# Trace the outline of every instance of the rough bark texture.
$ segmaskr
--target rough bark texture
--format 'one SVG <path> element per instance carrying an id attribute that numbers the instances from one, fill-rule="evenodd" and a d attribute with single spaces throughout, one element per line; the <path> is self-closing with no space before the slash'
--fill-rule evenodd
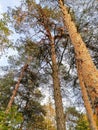
<path id="1" fill-rule="evenodd" d="M 56 116 L 57 126 L 57 130 L 65 130 L 66 129 L 65 126 L 65 121 L 63 109 L 62 100 L 61 92 L 60 87 L 60 82 L 58 74 L 58 66 L 56 60 L 55 46 L 53 42 L 49 45 L 51 45 L 51 52 L 52 66 L 52 71 L 53 71 L 52 75 L 53 79 L 54 93 L 55 104 L 56 110 Z"/>
<path id="2" fill-rule="evenodd" d="M 66 6 L 63 5 L 62 0 L 58 0 L 59 2 L 60 7 L 63 14 L 64 22 L 64 23 L 67 28 L 69 32 L 69 33 L 72 43 L 74 46 L 75 51 L 76 55 L 76 60 L 80 62 L 81 62 L 81 74 L 85 85 L 86 85 L 88 93 L 92 103 L 92 106 L 96 115 L 98 114 L 97 110 L 98 104 L 97 106 L 98 102 L 98 70 L 97 70 L 95 65 L 94 64 L 87 48 L 80 35 L 77 31 L 77 29 L 74 23 L 71 19 L 71 17 L 67 10 Z"/>
<path id="3" fill-rule="evenodd" d="M 89 122 L 89 125 L 92 130 L 97 130 L 98 129 L 96 125 L 96 118 L 95 118 L 95 115 L 93 114 L 92 108 L 91 108 L 91 104 L 90 105 L 89 98 L 88 98 L 87 90 L 86 90 L 86 87 L 85 85 L 82 77 L 82 74 L 81 74 L 81 65 L 80 66 L 78 61 L 76 63 L 77 64 L 78 78 L 79 78 L 79 82 L 81 87 L 82 96 L 84 101 L 84 104 L 86 109 L 86 114 L 87 114 L 87 117 Z M 81 64 L 81 63 L 80 64 Z"/>
<path id="4" fill-rule="evenodd" d="M 55 105 L 56 115 L 57 129 L 58 130 L 66 130 L 65 121 L 63 109 L 62 97 L 61 94 L 60 85 L 60 81 L 58 71 L 58 65 L 56 59 L 56 55 L 55 46 L 54 39 L 51 34 L 48 28 L 46 27 L 45 26 L 46 30 L 46 31 L 48 35 L 50 41 L 51 53 L 52 67 L 52 75 L 53 81 L 54 95 Z"/>
<path id="5" fill-rule="evenodd" d="M 47 17 L 46 14 L 45 15 L 43 11 L 40 7 L 39 9 L 41 13 L 41 17 L 43 18 L 43 22 L 42 24 L 44 27 L 46 31 L 46 33 L 49 39 L 51 51 L 52 68 L 52 74 L 53 82 L 54 94 L 55 106 L 56 114 L 57 130 L 66 130 L 65 121 L 63 109 L 62 96 L 61 97 L 60 82 L 58 70 L 58 65 L 56 59 L 56 53 L 55 48 L 54 37 L 53 37 L 49 28 L 47 24 L 49 22 Z"/>
<path id="6" fill-rule="evenodd" d="M 18 90 L 19 86 L 24 74 L 25 70 L 27 70 L 28 66 L 28 64 L 25 64 L 22 69 L 20 76 L 16 85 L 15 86 L 15 90 L 14 88 L 13 93 L 8 104 L 6 111 L 6 113 L 8 113 L 11 107 L 13 102 Z"/>

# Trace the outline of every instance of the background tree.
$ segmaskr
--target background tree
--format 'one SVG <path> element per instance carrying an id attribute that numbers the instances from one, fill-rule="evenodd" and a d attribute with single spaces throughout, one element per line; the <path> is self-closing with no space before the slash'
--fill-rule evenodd
<path id="1" fill-rule="evenodd" d="M 31 19 L 29 15 L 30 15 L 33 17 L 31 18 L 35 18 L 37 25 L 39 28 L 40 29 L 39 32 L 43 32 L 42 33 L 45 38 L 44 40 L 43 37 L 40 39 L 40 44 L 43 44 L 44 41 L 44 47 L 46 43 L 47 45 L 48 54 L 44 56 L 46 61 L 45 61 L 47 64 L 47 61 L 51 68 L 52 72 L 53 83 L 54 91 L 54 96 L 56 108 L 57 117 L 56 115 L 57 123 L 57 129 L 65 129 L 65 123 L 63 111 L 62 101 L 60 89 L 60 82 L 58 74 L 58 65 L 56 59 L 56 51 L 55 51 L 56 49 L 55 44 L 56 44 L 54 40 L 55 40 L 54 36 L 52 36 L 52 30 L 51 26 L 52 24 L 54 29 L 55 24 L 52 20 L 51 22 L 50 16 L 54 17 L 51 15 L 54 13 L 51 13 L 52 11 L 46 7 L 42 8 L 40 5 L 36 5 L 33 1 L 31 4 L 29 0 L 28 2 L 24 3 L 26 6 L 27 9 L 28 7 L 29 12 L 25 12 L 25 14 L 29 13 L 30 14 L 24 17 L 24 21 L 27 17 L 30 20 Z M 24 11 L 22 14 L 22 10 L 19 7 L 19 10 L 18 10 L 23 17 L 24 15 Z M 28 23 L 30 27 L 32 23 L 33 25 L 35 21 L 33 22 L 33 21 L 29 23 L 28 21 Z M 17 25 L 15 26 L 19 26 L 19 20 L 18 22 L 16 18 L 16 23 Z M 34 11 L 36 11 L 37 15 L 35 17 Z M 51 60 L 52 64 L 51 63 L 49 64 L 49 60 Z M 41 31 L 41 26 L 44 29 L 42 30 Z M 16 12 L 15 10 L 14 14 Z M 23 22 L 21 21 L 20 21 L 21 23 Z M 22 26 L 21 29 L 23 29 Z M 24 23 L 25 25 L 25 20 Z M 31 6 L 32 4 L 32 8 Z M 29 10 L 30 9 L 32 10 Z M 46 57 L 47 56 L 49 57 Z"/>
<path id="2" fill-rule="evenodd" d="M 82 130 L 87 129 L 85 130 L 90 130 L 89 125 L 87 119 L 87 117 L 86 116 L 82 114 L 79 119 L 78 118 L 77 124 L 75 128 L 77 130 Z"/>
<path id="3" fill-rule="evenodd" d="M 14 112 L 13 109 L 11 109 L 8 114 L 5 114 L 4 119 L 4 125 L 2 127 L 5 125 L 5 122 L 10 121 L 12 120 L 12 125 L 10 124 L 9 123 L 7 128 L 10 128 L 10 126 L 16 127 L 14 123 L 17 123 L 19 129 L 20 127 L 22 128 L 27 127 L 25 128 L 31 129 L 32 127 L 37 128 L 45 129 L 46 128 L 46 124 L 44 122 L 45 119 L 44 118 L 46 112 L 45 111 L 43 107 L 40 103 L 41 101 L 42 95 L 39 89 L 38 90 L 37 75 L 29 70 L 25 72 L 25 75 L 21 82 L 20 86 L 19 84 L 19 89 L 15 98 L 14 103 L 15 104 L 18 106 L 17 109 L 18 111 L 21 115 L 19 119 L 22 119 L 20 123 L 19 121 L 19 125 L 18 123 L 17 116 L 19 115 L 14 115 L 14 114 L 16 110 L 15 108 Z M 5 80 L 3 77 L 1 80 L 1 85 L 2 83 L 1 89 L 1 93 L 0 97 L 1 101 L 1 115 L 4 112 L 8 103 L 8 96 L 10 99 L 11 93 L 11 92 L 14 88 L 16 81 L 14 80 L 18 78 L 13 76 L 12 75 L 12 78 L 10 74 L 9 73 L 10 77 L 9 77 L 5 75 Z M 13 119 L 14 117 L 16 120 L 17 121 L 13 122 Z M 10 112 L 13 112 L 13 117 L 12 117 L 11 113 Z M 3 116 L 1 119 L 2 122 L 3 118 Z M 11 79 L 14 78 L 13 80 Z M 4 82 L 5 81 L 7 82 Z"/>

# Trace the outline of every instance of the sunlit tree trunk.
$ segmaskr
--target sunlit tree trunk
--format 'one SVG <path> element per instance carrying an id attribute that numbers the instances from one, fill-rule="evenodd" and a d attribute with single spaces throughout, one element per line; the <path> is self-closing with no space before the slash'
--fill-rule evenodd
<path id="1" fill-rule="evenodd" d="M 44 15 L 44 11 L 40 8 L 39 9 L 41 13 L 41 16 L 43 19 L 42 25 L 44 26 L 47 36 L 49 40 L 50 50 L 51 55 L 51 59 L 52 65 L 51 64 L 52 70 L 53 86 L 54 92 L 54 96 L 55 106 L 56 116 L 57 130 L 66 130 L 65 121 L 63 107 L 61 92 L 61 91 L 60 87 L 61 89 L 59 76 L 58 69 L 58 64 L 56 58 L 56 53 L 55 46 L 54 37 L 53 37 L 49 28 L 46 21 L 49 19 L 47 17 L 45 13 Z"/>
<path id="2" fill-rule="evenodd" d="M 11 97 L 7 107 L 6 110 L 6 112 L 7 114 L 12 106 L 12 104 L 16 95 L 21 81 L 24 75 L 24 73 L 27 69 L 28 68 L 28 64 L 25 64 L 22 69 L 20 76 L 16 85 L 15 84 L 15 89 L 14 89 Z"/>
<path id="3" fill-rule="evenodd" d="M 55 43 L 54 45 L 53 40 L 50 44 L 51 48 L 51 52 L 52 66 L 52 75 L 53 79 L 54 93 L 55 104 L 56 110 L 56 116 L 57 126 L 57 130 L 65 130 L 66 129 L 65 126 L 65 121 L 63 109 L 62 100 L 61 92 L 60 87 L 60 82 L 58 72 L 58 66 L 56 60 Z"/>
<path id="4" fill-rule="evenodd" d="M 86 112 L 89 123 L 90 128 L 93 130 L 97 130 L 96 124 L 96 120 L 92 110 L 90 102 L 88 96 L 86 89 L 86 87 L 83 80 L 81 72 L 81 67 L 78 62 L 76 62 L 78 74 L 79 81 L 81 88 L 82 97 L 84 102 L 84 105 L 86 109 Z"/>
<path id="5" fill-rule="evenodd" d="M 52 75 L 53 81 L 54 95 L 55 105 L 56 115 L 57 129 L 58 130 L 66 130 L 65 124 L 65 120 L 64 116 L 63 107 L 62 99 L 60 87 L 60 82 L 58 70 L 58 65 L 56 59 L 56 53 L 55 48 L 54 37 L 52 37 L 51 33 L 48 28 L 49 27 L 45 26 L 46 31 L 48 35 L 50 41 L 51 53 L 52 68 Z"/>
<path id="6" fill-rule="evenodd" d="M 79 64 L 79 65 L 81 68 L 81 74 L 83 81 L 84 86 L 85 84 L 86 90 L 87 92 L 89 97 L 90 97 L 92 107 L 97 117 L 98 115 L 98 110 L 97 112 L 98 102 L 98 70 L 97 70 L 95 65 L 94 64 L 87 48 L 80 35 L 77 31 L 77 29 L 74 22 L 72 20 L 70 15 L 67 10 L 66 6 L 63 5 L 62 0 L 58 0 L 59 4 L 60 7 L 63 14 L 64 23 L 66 27 L 69 32 L 70 37 L 75 50 L 76 60 Z M 93 127 L 92 125 L 92 130 L 97 130 L 96 125 L 95 127 L 93 123 L 92 122 Z M 90 114 L 89 112 L 87 115 Z"/>

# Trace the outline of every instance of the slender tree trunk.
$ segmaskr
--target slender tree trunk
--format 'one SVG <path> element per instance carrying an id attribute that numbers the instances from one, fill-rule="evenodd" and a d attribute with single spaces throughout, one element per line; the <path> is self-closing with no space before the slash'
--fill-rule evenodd
<path id="1" fill-rule="evenodd" d="M 98 117 L 98 71 L 95 66 L 90 55 L 88 50 L 80 35 L 77 31 L 77 29 L 73 21 L 72 20 L 70 15 L 67 10 L 66 6 L 63 5 L 62 0 L 58 0 L 59 4 L 60 7 L 63 14 L 64 23 L 69 32 L 70 37 L 75 50 L 76 56 L 76 61 L 79 62 L 79 66 L 81 69 L 81 74 L 80 78 L 82 75 L 83 84 L 84 84 L 86 88 L 92 104 L 91 104 L 94 111 L 97 117 Z M 92 121 L 92 130 L 97 130 Z M 86 104 L 85 108 L 86 107 L 88 106 Z M 86 114 L 88 115 L 91 113 Z M 86 108 L 87 111 L 88 108 Z M 81 81 L 81 78 L 80 79 Z"/>
<path id="2" fill-rule="evenodd" d="M 64 114 L 63 110 L 62 99 L 60 87 L 60 80 L 58 74 L 58 66 L 56 61 L 56 57 L 55 46 L 54 42 L 51 42 L 50 47 L 51 45 L 51 52 L 52 66 L 52 75 L 53 79 L 54 93 L 55 104 L 56 110 L 56 116 L 57 126 L 57 130 L 66 130 L 65 123 Z"/>
<path id="3" fill-rule="evenodd" d="M 90 104 L 87 92 L 86 87 L 83 80 L 81 73 L 81 68 L 78 61 L 76 61 L 78 73 L 79 82 L 81 87 L 81 91 L 84 102 L 84 105 L 86 109 L 86 112 L 89 123 L 90 128 L 93 130 L 97 130 L 98 129 L 96 125 L 96 120 L 95 116 L 92 111 L 91 104 Z"/>
<path id="4" fill-rule="evenodd" d="M 55 104 L 56 116 L 57 130 L 66 130 L 65 121 L 63 109 L 62 97 L 61 94 L 60 85 L 60 81 L 58 71 L 58 65 L 56 59 L 56 53 L 55 48 L 54 37 L 52 35 L 50 30 L 47 25 L 48 18 L 47 17 L 45 13 L 44 15 L 44 12 L 41 8 L 41 6 L 39 9 L 43 18 L 43 20 L 42 24 L 44 27 L 46 31 L 47 35 L 48 36 L 51 49 L 51 53 L 52 69 L 52 76 L 53 80 L 54 96 Z"/>
<path id="5" fill-rule="evenodd" d="M 8 113 L 11 107 L 14 100 L 14 98 L 16 95 L 21 81 L 23 77 L 24 73 L 27 69 L 28 68 L 28 64 L 25 64 L 22 69 L 20 76 L 16 85 L 15 86 L 15 90 L 14 88 L 13 93 L 8 104 L 6 111 L 6 113 Z"/>
<path id="6" fill-rule="evenodd" d="M 65 121 L 63 107 L 62 99 L 60 87 L 60 81 L 58 71 L 58 65 L 56 59 L 56 55 L 55 46 L 54 39 L 51 34 L 51 33 L 48 28 L 49 27 L 45 27 L 47 33 L 50 41 L 51 53 L 52 67 L 52 75 L 53 81 L 54 95 L 55 104 L 56 116 L 57 130 L 66 130 Z"/>

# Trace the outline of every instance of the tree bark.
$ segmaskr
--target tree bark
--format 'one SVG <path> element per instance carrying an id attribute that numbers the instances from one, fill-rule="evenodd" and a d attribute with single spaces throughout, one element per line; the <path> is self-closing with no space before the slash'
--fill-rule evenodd
<path id="1" fill-rule="evenodd" d="M 14 88 L 13 93 L 8 104 L 6 111 L 7 114 L 11 108 L 13 102 L 18 90 L 19 86 L 24 74 L 25 70 L 27 70 L 28 66 L 28 64 L 25 64 L 22 69 L 20 76 L 16 85 L 15 86 L 15 90 Z"/>
<path id="2" fill-rule="evenodd" d="M 78 34 L 77 29 L 74 22 L 72 20 L 70 15 L 67 10 L 66 6 L 63 5 L 62 0 L 58 0 L 60 8 L 63 14 L 64 24 L 66 27 L 68 31 L 73 45 L 75 50 L 76 57 L 76 61 L 79 62 L 79 66 L 81 69 L 81 74 L 83 82 L 83 83 L 85 86 L 88 94 L 90 98 L 92 107 L 94 111 L 94 112 L 98 118 L 98 69 L 97 71 L 96 67 L 93 62 L 89 52 L 79 33 Z M 97 129 L 92 126 L 92 130 L 97 130 Z M 90 113 L 86 114 L 89 115 L 89 114 Z M 93 126 L 93 121 L 92 124 Z M 86 109 L 87 111 L 87 108 Z"/>
<path id="3" fill-rule="evenodd" d="M 63 107 L 62 99 L 60 87 L 60 81 L 58 71 L 58 65 L 56 59 L 56 55 L 55 46 L 54 39 L 51 34 L 51 33 L 47 27 L 45 27 L 47 33 L 50 41 L 51 53 L 52 67 L 52 75 L 53 81 L 54 95 L 55 104 L 56 116 L 57 130 L 66 130 L 65 121 Z"/>
<path id="4" fill-rule="evenodd" d="M 81 88 L 82 97 L 84 102 L 84 105 L 86 109 L 86 112 L 89 123 L 89 125 L 91 129 L 92 130 L 97 130 L 98 129 L 96 125 L 96 119 L 94 114 L 93 113 L 90 102 L 89 101 L 88 95 L 87 92 L 86 87 L 83 80 L 81 72 L 81 68 L 78 61 L 76 61 L 77 68 L 79 81 Z"/>
<path id="5" fill-rule="evenodd" d="M 63 109 L 62 96 L 61 97 L 60 82 L 58 70 L 58 65 L 56 59 L 56 53 L 55 48 L 54 37 L 52 35 L 50 30 L 47 25 L 48 18 L 47 17 L 45 13 L 44 15 L 44 11 L 40 8 L 39 9 L 43 18 L 45 18 L 42 24 L 44 27 L 46 31 L 46 33 L 49 39 L 49 42 L 51 50 L 51 54 L 52 68 L 52 72 L 53 84 L 54 94 L 55 108 L 56 112 L 56 116 L 57 130 L 66 130 L 65 121 Z"/>
<path id="6" fill-rule="evenodd" d="M 58 66 L 56 60 L 56 58 L 55 45 L 52 41 L 50 45 L 51 47 L 51 52 L 52 66 L 52 74 L 53 80 L 54 94 L 55 103 L 56 111 L 56 116 L 57 126 L 57 130 L 66 130 L 65 124 L 65 120 L 64 116 L 63 107 L 62 99 L 60 87 L 60 80 L 58 74 Z"/>

